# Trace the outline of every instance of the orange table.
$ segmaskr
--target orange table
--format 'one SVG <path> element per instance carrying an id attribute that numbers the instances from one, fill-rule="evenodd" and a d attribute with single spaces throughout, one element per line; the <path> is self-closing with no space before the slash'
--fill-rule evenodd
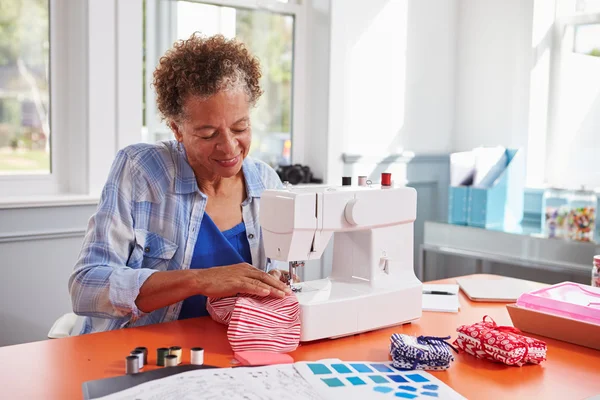
<path id="1" fill-rule="evenodd" d="M 183 363 L 189 363 L 189 348 L 197 346 L 205 347 L 205 364 L 223 367 L 231 366 L 232 353 L 226 338 L 226 328 L 206 317 L 149 326 L 0 348 L 0 377 L 2 392 L 12 398 L 75 399 L 82 398 L 81 384 L 86 381 L 124 374 L 124 358 L 134 347 L 143 346 L 149 347 L 149 364 L 143 370 L 155 369 L 156 347 L 183 346 Z M 477 359 L 467 354 L 459 354 L 449 370 L 432 373 L 468 399 L 532 398 L 547 399 L 582 399 L 600 393 L 600 351 L 590 349 L 542 337 L 548 344 L 547 361 L 538 366 L 510 367 Z M 456 326 L 480 321 L 484 315 L 490 315 L 499 325 L 512 325 L 504 304 L 471 302 L 460 293 L 461 310 L 458 314 L 425 312 L 420 320 L 414 323 L 334 340 L 325 340 L 303 345 L 291 354 L 296 361 L 338 358 L 346 361 L 359 360 L 379 361 L 388 359 L 389 336 L 395 332 L 417 335 L 456 336 Z M 453 283 L 452 278 L 438 283 Z"/>

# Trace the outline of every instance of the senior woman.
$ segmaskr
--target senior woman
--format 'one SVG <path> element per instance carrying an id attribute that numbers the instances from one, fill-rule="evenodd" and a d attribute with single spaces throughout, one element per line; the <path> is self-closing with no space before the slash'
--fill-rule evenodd
<path id="1" fill-rule="evenodd" d="M 154 73 L 154 80 L 158 109 L 174 133 L 175 139 L 155 144 L 136 144 L 119 151 L 113 164 L 96 213 L 91 217 L 80 255 L 69 281 L 69 286 L 74 312 L 86 317 L 81 334 L 207 315 L 205 298 L 231 296 L 239 293 L 281 297 L 290 294 L 285 274 L 271 265 L 265 257 L 259 220 L 260 196 L 265 189 L 282 187 L 275 171 L 266 164 L 248 156 L 252 138 L 250 111 L 261 95 L 259 63 L 242 44 L 219 35 L 207 38 L 195 34 L 187 40 L 178 42 L 161 59 Z"/>

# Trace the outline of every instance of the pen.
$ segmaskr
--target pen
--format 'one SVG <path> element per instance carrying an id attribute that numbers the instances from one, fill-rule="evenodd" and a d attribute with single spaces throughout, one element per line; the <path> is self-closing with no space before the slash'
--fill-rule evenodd
<path id="1" fill-rule="evenodd" d="M 453 293 L 445 291 L 423 291 L 423 294 L 441 295 L 455 295 L 455 293 Z"/>

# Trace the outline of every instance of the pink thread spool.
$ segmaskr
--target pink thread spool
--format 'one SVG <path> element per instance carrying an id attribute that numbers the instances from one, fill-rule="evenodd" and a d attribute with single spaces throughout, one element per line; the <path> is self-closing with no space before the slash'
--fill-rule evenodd
<path id="1" fill-rule="evenodd" d="M 367 184 L 367 176 L 359 176 L 358 179 L 358 185 L 361 186 L 366 186 Z"/>

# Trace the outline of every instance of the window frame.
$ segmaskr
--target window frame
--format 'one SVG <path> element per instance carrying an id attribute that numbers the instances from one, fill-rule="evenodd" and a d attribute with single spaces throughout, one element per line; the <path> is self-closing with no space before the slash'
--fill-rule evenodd
<path id="1" fill-rule="evenodd" d="M 274 0 L 185 0 L 210 5 L 268 11 L 293 16 L 294 20 L 294 36 L 292 78 L 292 88 L 291 149 L 291 162 L 303 164 L 305 160 L 306 127 L 305 119 L 300 116 L 306 115 L 306 73 L 307 69 L 306 60 L 306 2 L 300 0 L 284 3 Z M 148 60 L 156 60 L 173 44 L 169 38 L 176 38 L 176 2 L 169 4 L 160 0 L 146 0 L 146 52 Z M 145 75 L 146 81 L 146 124 L 148 132 L 158 132 L 164 134 L 170 134 L 169 128 L 163 123 L 156 123 L 158 112 L 156 108 L 155 95 L 150 86 L 154 66 L 147 63 Z M 147 34 L 150 32 L 169 32 L 169 35 Z"/>
<path id="2" fill-rule="evenodd" d="M 0 208 L 16 206 L 38 206 L 58 201 L 77 204 L 98 198 L 103 187 L 116 152 L 129 144 L 140 142 L 142 121 L 142 88 L 139 82 L 139 72 L 142 67 L 142 0 L 119 1 L 115 0 L 49 0 L 50 12 L 50 125 L 51 173 L 47 175 L 24 174 L 0 176 Z"/>

